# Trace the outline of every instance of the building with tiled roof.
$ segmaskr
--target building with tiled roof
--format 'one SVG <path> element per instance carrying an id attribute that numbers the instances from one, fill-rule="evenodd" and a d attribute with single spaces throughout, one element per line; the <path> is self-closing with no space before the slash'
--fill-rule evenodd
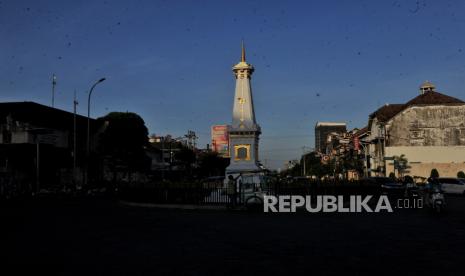
<path id="1" fill-rule="evenodd" d="M 435 86 L 429 82 L 420 85 L 420 94 L 404 104 L 387 104 L 369 115 L 368 128 L 369 135 L 364 139 L 369 144 L 370 162 L 372 175 L 387 175 L 391 172 L 397 172 L 393 166 L 392 157 L 404 154 L 408 160 L 410 168 L 405 172 L 410 175 L 428 177 L 432 168 L 436 168 L 442 176 L 456 176 L 457 172 L 465 169 L 465 102 L 461 100 L 435 91 Z"/>

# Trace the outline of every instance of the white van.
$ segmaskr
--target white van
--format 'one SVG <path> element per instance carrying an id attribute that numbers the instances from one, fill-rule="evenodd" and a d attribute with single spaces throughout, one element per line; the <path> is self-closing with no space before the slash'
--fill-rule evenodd
<path id="1" fill-rule="evenodd" d="M 461 194 L 465 195 L 465 181 L 464 179 L 456 178 L 452 178 L 440 177 L 438 179 L 442 187 L 442 189 L 445 193 L 456 194 Z"/>

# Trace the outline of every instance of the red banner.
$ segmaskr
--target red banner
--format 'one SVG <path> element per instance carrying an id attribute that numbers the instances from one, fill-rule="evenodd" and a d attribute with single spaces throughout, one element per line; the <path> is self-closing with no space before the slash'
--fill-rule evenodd
<path id="1" fill-rule="evenodd" d="M 215 125 L 211 127 L 211 128 L 212 150 L 219 153 L 220 155 L 225 156 L 229 156 L 229 143 L 228 126 L 226 125 Z"/>
<path id="2" fill-rule="evenodd" d="M 354 145 L 354 149 L 357 151 L 360 150 L 360 141 L 358 137 L 356 135 L 353 140 Z"/>

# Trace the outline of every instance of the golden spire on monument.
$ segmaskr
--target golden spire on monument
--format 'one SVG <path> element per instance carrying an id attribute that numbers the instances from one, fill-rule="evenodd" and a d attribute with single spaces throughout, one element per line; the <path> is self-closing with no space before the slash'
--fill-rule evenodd
<path id="1" fill-rule="evenodd" d="M 241 57 L 241 62 L 246 62 L 246 58 L 245 51 L 244 42 L 242 39 L 242 46 L 241 44 L 242 48 Z"/>
<path id="2" fill-rule="evenodd" d="M 254 69 L 252 65 L 247 63 L 246 60 L 246 54 L 245 49 L 244 42 L 242 39 L 241 48 L 241 61 L 232 68 L 236 76 L 236 78 L 239 77 L 245 77 L 250 78 L 251 74 L 253 73 Z"/>

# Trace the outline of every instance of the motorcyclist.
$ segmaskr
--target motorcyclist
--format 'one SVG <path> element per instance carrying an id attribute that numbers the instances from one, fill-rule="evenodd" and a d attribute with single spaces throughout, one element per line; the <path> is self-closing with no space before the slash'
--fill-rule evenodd
<path id="1" fill-rule="evenodd" d="M 434 177 L 430 177 L 429 179 L 428 177 L 427 184 L 426 182 L 425 188 L 433 192 L 437 190 L 440 192 L 442 191 L 442 188 L 440 183 L 438 179 Z"/>
<path id="2" fill-rule="evenodd" d="M 434 177 L 429 177 L 427 180 L 427 181 L 424 188 L 424 196 L 425 202 L 430 203 L 432 196 L 433 193 L 442 193 L 442 188 L 440 183 L 438 179 Z"/>

